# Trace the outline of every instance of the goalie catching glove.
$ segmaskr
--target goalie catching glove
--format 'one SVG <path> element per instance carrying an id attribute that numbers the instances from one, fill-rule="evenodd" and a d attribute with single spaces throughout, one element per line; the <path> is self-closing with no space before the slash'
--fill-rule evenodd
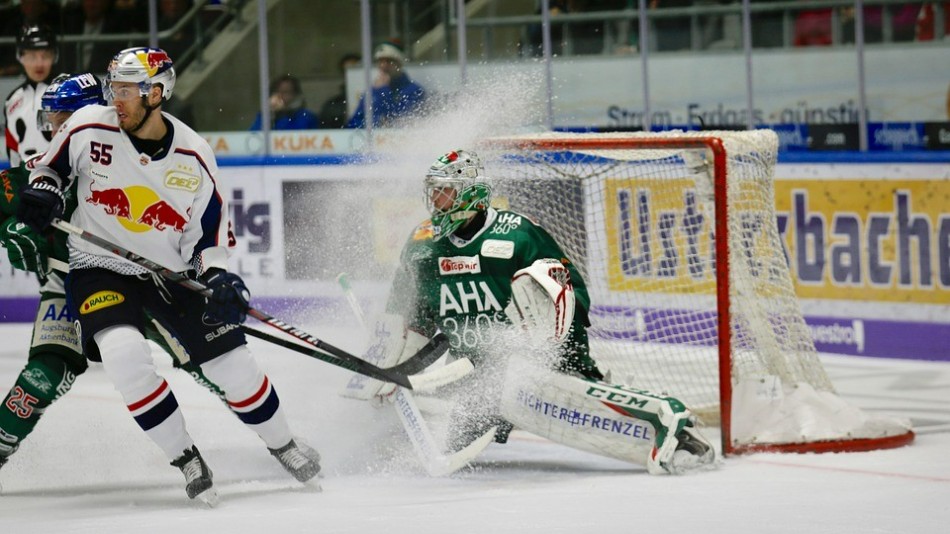
<path id="1" fill-rule="evenodd" d="M 10 263 L 14 268 L 31 272 L 44 276 L 48 273 L 48 257 L 51 251 L 51 245 L 46 239 L 26 224 L 17 221 L 16 217 L 9 217 L 0 228 L 0 243 L 6 250 Z"/>
<path id="2" fill-rule="evenodd" d="M 564 341 L 568 336 L 573 321 L 575 309 L 575 296 L 568 269 L 560 262 L 554 259 L 537 260 L 530 266 L 517 271 L 511 279 L 511 299 L 504 312 L 515 325 L 519 324 L 532 335 L 540 335 L 558 342 Z"/>

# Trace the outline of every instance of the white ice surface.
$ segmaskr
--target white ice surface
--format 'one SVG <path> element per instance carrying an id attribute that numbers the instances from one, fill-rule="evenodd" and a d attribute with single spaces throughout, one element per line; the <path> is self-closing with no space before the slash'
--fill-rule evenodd
<path id="1" fill-rule="evenodd" d="M 212 469 L 222 502 L 215 510 L 204 509 L 185 498 L 181 475 L 137 427 L 99 366 L 90 368 L 66 397 L 53 406 L 22 448 L 0 472 L 0 533 L 230 533 L 279 534 L 295 532 L 344 533 L 530 533 L 534 532 L 819 533 L 950 533 L 950 364 L 827 356 L 822 358 L 842 395 L 865 409 L 910 416 L 918 430 L 917 440 L 908 448 L 862 453 L 815 455 L 760 454 L 726 459 L 717 471 L 679 477 L 652 477 L 639 467 L 577 451 L 516 431 L 507 445 L 491 445 L 473 468 L 444 479 L 427 478 L 415 461 L 389 407 L 377 410 L 337 395 L 349 372 L 252 339 L 250 346 L 277 387 L 296 434 L 318 449 L 324 457 L 323 493 L 309 492 L 288 477 L 268 454 L 262 443 L 214 398 L 159 356 L 159 372 L 168 378 L 185 414 L 190 431 Z M 26 325 L 0 325 L 0 390 L 6 393 L 24 362 L 30 330 Z M 313 328 L 312 333 L 344 348 L 360 346 L 346 328 Z"/>

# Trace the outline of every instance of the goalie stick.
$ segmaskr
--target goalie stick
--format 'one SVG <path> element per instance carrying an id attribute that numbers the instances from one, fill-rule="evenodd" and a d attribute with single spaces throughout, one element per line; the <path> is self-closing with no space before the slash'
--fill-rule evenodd
<path id="1" fill-rule="evenodd" d="M 424 419 L 412 393 L 406 389 L 397 386 L 392 396 L 393 405 L 415 451 L 428 474 L 435 477 L 448 475 L 464 467 L 476 457 L 493 441 L 497 427 L 492 427 L 484 434 L 464 448 L 449 455 L 443 455 Z M 336 277 L 345 297 L 364 332 L 369 332 L 362 309 L 349 283 L 345 272 Z M 440 357 L 448 348 L 448 338 L 440 333 L 428 343 L 430 344 L 441 336 L 444 340 L 445 349 L 438 353 Z M 468 362 L 470 372 L 473 368 L 469 360 L 462 358 L 442 368 L 444 369 L 463 361 Z M 415 356 L 391 369 L 394 369 L 413 362 Z M 431 375 L 439 371 L 434 371 L 419 376 Z M 464 375 L 454 377 L 454 381 Z"/>
<path id="2" fill-rule="evenodd" d="M 323 352 L 308 351 L 308 355 L 329 363 L 381 380 L 394 383 L 409 389 L 413 389 L 413 380 L 406 376 L 374 365 L 329 344 L 256 308 L 248 307 L 247 314 L 318 349 Z M 116 245 L 79 227 L 55 218 L 51 225 L 65 232 L 76 236 L 132 262 L 168 280 L 206 297 L 210 296 L 210 291 L 205 285 L 182 274 L 171 270 L 157 263 Z"/>

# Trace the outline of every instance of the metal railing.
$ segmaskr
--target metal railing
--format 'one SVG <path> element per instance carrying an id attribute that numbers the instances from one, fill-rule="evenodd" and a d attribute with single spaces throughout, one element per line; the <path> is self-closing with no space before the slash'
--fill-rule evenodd
<path id="1" fill-rule="evenodd" d="M 602 54 L 613 54 L 615 46 L 632 44 L 621 42 L 620 34 L 636 35 L 639 12 L 634 6 L 623 10 L 570 13 L 561 13 L 550 18 L 551 26 L 562 30 L 563 55 L 572 55 L 573 37 L 571 31 L 572 25 L 602 22 Z M 855 8 L 854 0 L 804 0 L 766 3 L 749 3 L 749 13 L 755 19 L 772 15 L 781 17 L 782 34 L 780 46 L 793 47 L 795 19 L 801 11 L 830 9 L 830 36 L 832 45 L 844 44 L 843 29 L 845 21 L 842 15 L 843 10 Z M 742 2 L 738 1 L 725 5 L 702 5 L 648 9 L 646 15 L 653 36 L 662 31 L 654 27 L 657 21 L 677 19 L 689 19 L 690 46 L 685 50 L 695 51 L 708 48 L 708 43 L 702 43 L 703 26 L 711 19 L 728 16 L 741 17 L 743 12 Z M 509 16 L 480 16 L 468 17 L 465 23 L 471 33 L 481 32 L 485 48 L 482 52 L 485 60 L 496 57 L 491 48 L 490 32 L 498 28 L 520 28 L 522 43 L 528 43 L 528 27 L 541 25 L 544 19 L 542 14 Z M 894 9 L 905 7 L 909 4 L 906 0 L 864 0 L 864 8 L 883 7 L 881 25 L 881 43 L 894 42 Z M 935 2 L 935 20 L 943 21 L 943 5 L 939 2 Z M 935 24 L 935 39 L 943 39 L 943 24 Z M 742 36 L 737 34 L 731 46 L 738 49 L 742 47 Z M 453 16 L 448 19 L 448 26 L 457 30 L 458 19 Z M 653 43 L 650 48 L 656 50 Z"/>
<path id="2" fill-rule="evenodd" d="M 233 0 L 221 5 L 224 13 L 214 19 L 208 27 L 203 24 L 202 16 L 210 0 L 196 0 L 188 11 L 170 28 L 154 32 L 137 32 L 89 35 L 81 34 L 64 34 L 59 37 L 60 46 L 72 45 L 79 49 L 82 45 L 90 43 L 117 43 L 117 51 L 130 43 L 154 43 L 169 39 L 190 26 L 194 29 L 195 39 L 180 57 L 172 58 L 179 72 L 192 61 L 203 62 L 203 51 L 208 42 L 229 22 L 240 19 L 241 8 L 248 0 Z M 0 37 L 0 45 L 15 45 L 16 37 Z M 150 20 L 150 27 L 156 27 L 156 21 Z M 150 18 L 154 16 L 154 10 L 150 10 Z"/>

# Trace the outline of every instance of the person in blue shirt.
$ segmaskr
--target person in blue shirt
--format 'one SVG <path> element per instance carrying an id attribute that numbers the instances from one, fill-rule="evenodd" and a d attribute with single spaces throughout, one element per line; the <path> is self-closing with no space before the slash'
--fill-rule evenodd
<path id="1" fill-rule="evenodd" d="M 299 130 L 318 129 L 320 125 L 320 120 L 316 113 L 306 108 L 306 103 L 303 97 L 300 81 L 295 77 L 289 74 L 285 74 L 272 81 L 270 89 L 271 130 Z M 251 128 L 252 132 L 262 130 L 262 115 L 258 113 Z"/>
<path id="2" fill-rule="evenodd" d="M 373 56 L 377 66 L 377 76 L 373 83 L 372 92 L 372 105 L 373 127 L 381 127 L 391 126 L 396 120 L 406 116 L 421 108 L 426 98 L 425 90 L 418 84 L 412 81 L 402 68 L 407 58 L 399 42 L 392 40 L 380 44 L 376 49 Z M 361 97 L 354 113 L 347 123 L 347 128 L 362 128 L 366 126 L 364 110 L 365 92 Z"/>

